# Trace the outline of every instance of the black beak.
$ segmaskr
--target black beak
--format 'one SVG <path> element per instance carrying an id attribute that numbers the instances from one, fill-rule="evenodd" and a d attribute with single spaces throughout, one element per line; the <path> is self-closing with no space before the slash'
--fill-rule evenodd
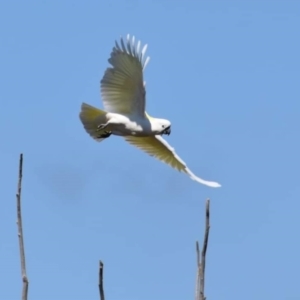
<path id="1" fill-rule="evenodd" d="M 170 126 L 166 128 L 162 131 L 162 134 L 170 135 L 171 133 L 171 126 Z"/>

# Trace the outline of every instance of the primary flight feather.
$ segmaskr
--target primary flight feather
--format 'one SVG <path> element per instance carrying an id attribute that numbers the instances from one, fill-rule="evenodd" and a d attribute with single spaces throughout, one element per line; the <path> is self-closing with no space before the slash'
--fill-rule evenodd
<path id="1" fill-rule="evenodd" d="M 145 57 L 147 45 L 141 47 L 140 41 L 135 42 L 135 38 L 127 35 L 127 40 L 121 38 L 120 44 L 116 43 L 108 60 L 112 67 L 107 68 L 101 81 L 101 94 L 104 106 L 104 110 L 98 109 L 85 103 L 81 105 L 80 119 L 87 133 L 97 141 L 101 141 L 112 135 L 122 136 L 126 141 L 171 166 L 172 167 L 189 175 L 191 179 L 210 187 L 220 187 L 220 183 L 204 180 L 198 177 L 190 170 L 182 159 L 178 156 L 173 148 L 162 137 L 162 135 L 171 133 L 171 123 L 169 120 L 151 117 L 145 112 L 146 102 L 146 98 L 145 83 L 143 79 L 143 72 L 146 66 L 149 61 L 149 57 Z"/>

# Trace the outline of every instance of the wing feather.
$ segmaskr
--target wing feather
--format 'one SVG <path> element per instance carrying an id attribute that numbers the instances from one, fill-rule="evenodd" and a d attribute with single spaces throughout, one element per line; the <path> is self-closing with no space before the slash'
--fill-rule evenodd
<path id="1" fill-rule="evenodd" d="M 147 48 L 147 44 L 140 51 L 140 40 L 135 45 L 135 38 L 128 35 L 127 36 L 126 44 L 122 37 L 119 44 L 116 40 L 108 62 L 113 66 L 108 68 L 107 68 L 102 79 L 100 84 L 101 90 L 101 94 L 105 110 L 109 112 L 131 115 L 145 116 L 145 107 L 146 103 L 145 96 L 145 88 L 143 78 L 143 72 L 149 60 L 149 57 L 145 58 L 145 53 Z"/>
<path id="2" fill-rule="evenodd" d="M 218 187 L 222 186 L 217 182 L 207 181 L 202 179 L 198 177 L 193 173 L 191 171 L 187 166 L 185 162 L 176 154 L 175 149 L 170 146 L 161 136 L 157 135 L 158 136 L 140 137 L 128 136 L 124 137 L 126 141 L 144 151 L 150 155 L 158 159 L 174 168 L 181 172 L 188 174 L 190 178 L 202 184 L 206 185 L 210 187 Z"/>

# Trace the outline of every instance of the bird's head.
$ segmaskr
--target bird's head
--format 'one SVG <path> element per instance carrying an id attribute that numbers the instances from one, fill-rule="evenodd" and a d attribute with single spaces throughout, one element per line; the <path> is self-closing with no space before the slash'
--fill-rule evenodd
<path id="1" fill-rule="evenodd" d="M 163 119 L 153 119 L 155 120 L 151 120 L 152 130 L 154 132 L 158 135 L 165 135 L 163 134 L 170 135 L 171 133 L 171 122 L 167 120 Z"/>

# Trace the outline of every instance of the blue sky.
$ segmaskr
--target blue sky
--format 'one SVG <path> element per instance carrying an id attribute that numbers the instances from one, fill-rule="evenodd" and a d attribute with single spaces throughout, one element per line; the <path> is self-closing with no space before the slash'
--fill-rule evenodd
<path id="1" fill-rule="evenodd" d="M 300 144 L 299 139 L 300 117 L 300 17 L 300 1 L 283 0 L 155 1 L 146 0 L 124 1 L 29 1 L 1 1 L 0 6 L 0 97 L 1 101 L 0 122 L 1 137 L 0 158 L 1 189 L 0 230 L 1 234 L 0 253 L 0 299 L 7 300 L 19 299 L 21 291 L 20 265 L 16 223 L 15 197 L 19 154 L 24 152 L 23 217 L 30 300 L 98 299 L 98 262 L 101 258 L 105 264 L 105 292 L 108 300 L 146 300 L 193 299 L 196 267 L 195 241 L 203 239 L 205 198 L 211 197 L 211 231 L 207 256 L 206 299 L 248 300 L 253 299 L 299 299 L 300 207 Z M 147 111 L 152 115 L 172 120 L 172 133 L 167 139 L 194 172 L 201 177 L 222 183 L 222 189 L 212 189 L 202 186 L 131 146 L 118 137 L 112 137 L 100 144 L 93 141 L 84 131 L 78 117 L 81 102 L 102 107 L 99 91 L 99 83 L 115 40 L 129 33 L 149 45 L 147 52 L 151 59 L 145 73 L 147 84 Z"/>

